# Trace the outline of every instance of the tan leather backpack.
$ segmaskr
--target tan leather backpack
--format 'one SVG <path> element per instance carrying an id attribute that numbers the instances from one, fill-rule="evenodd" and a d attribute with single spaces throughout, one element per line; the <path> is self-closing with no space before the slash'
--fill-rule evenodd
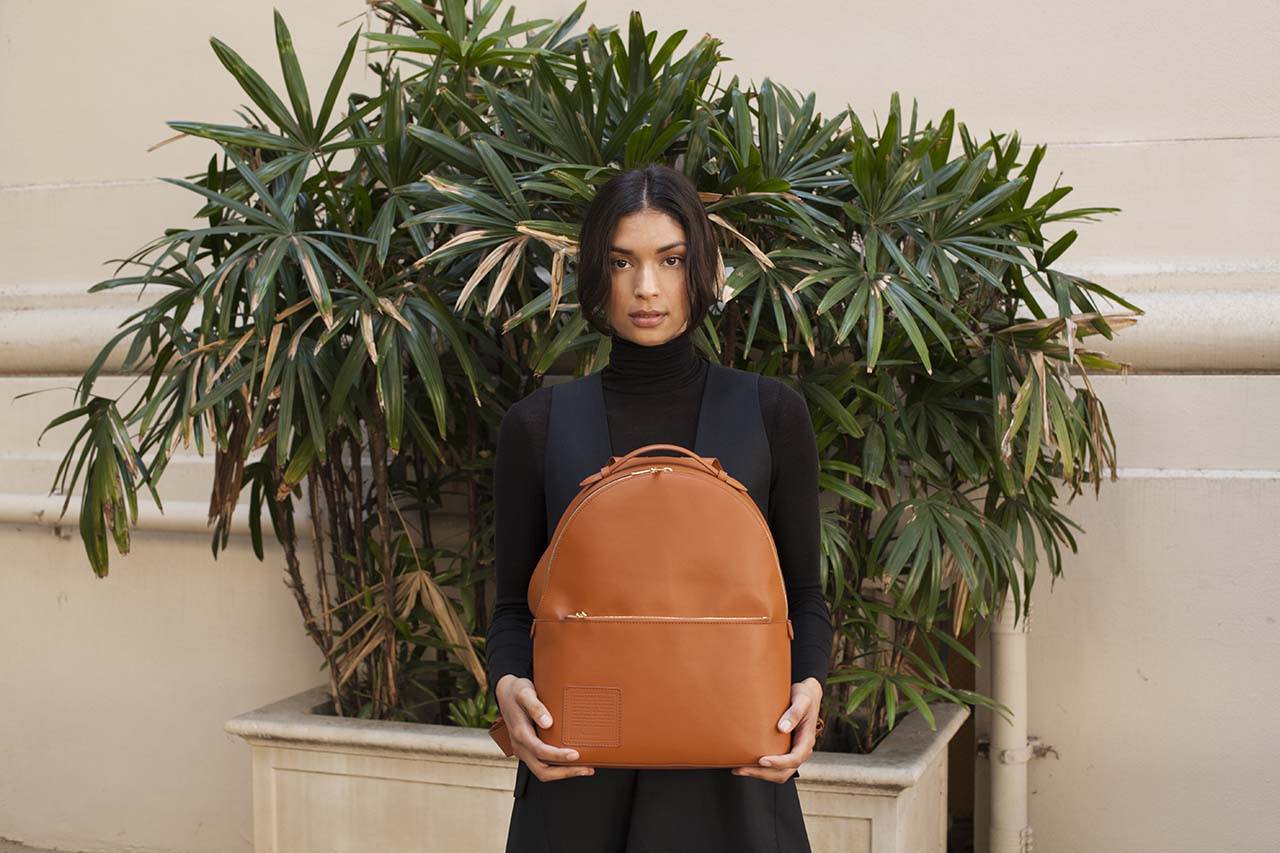
<path id="1" fill-rule="evenodd" d="M 578 483 L 581 489 L 565 509 L 531 577 L 527 599 L 533 618 L 533 680 L 538 696 L 554 718 L 551 728 L 535 727 L 540 739 L 556 747 L 574 747 L 580 758 L 568 765 L 647 768 L 730 767 L 755 764 L 761 755 L 788 753 L 792 734 L 778 730 L 777 722 L 790 705 L 790 642 L 793 635 L 779 560 L 770 527 L 745 486 L 728 474 L 719 461 L 674 444 L 649 444 L 618 457 Z M 507 756 L 514 754 L 501 716 L 490 732 Z M 672 455 L 640 455 L 666 449 Z"/>

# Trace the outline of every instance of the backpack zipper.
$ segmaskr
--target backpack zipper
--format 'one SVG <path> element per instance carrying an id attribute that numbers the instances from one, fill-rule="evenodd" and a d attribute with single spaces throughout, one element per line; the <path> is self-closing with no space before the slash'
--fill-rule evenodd
<path id="1" fill-rule="evenodd" d="M 565 614 L 560 620 L 592 621 L 683 622 L 717 622 L 736 623 L 740 622 L 755 623 L 767 623 L 771 621 L 769 616 L 680 616 L 658 615 L 590 615 L 584 609 Z M 530 637 L 534 636 L 537 623 L 541 621 L 557 621 L 534 618 L 530 625 Z M 794 639 L 794 632 L 791 620 L 787 618 L 786 623 L 789 638 Z"/>
<path id="2" fill-rule="evenodd" d="M 680 616 L 658 615 L 589 615 L 585 609 L 565 614 L 565 619 L 645 621 L 705 621 L 728 622 L 768 622 L 770 617 L 766 615 L 758 616 Z"/>

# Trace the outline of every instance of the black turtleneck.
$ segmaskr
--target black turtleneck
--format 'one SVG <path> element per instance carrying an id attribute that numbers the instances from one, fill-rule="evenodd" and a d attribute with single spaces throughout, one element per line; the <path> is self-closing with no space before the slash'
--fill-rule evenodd
<path id="1" fill-rule="evenodd" d="M 819 575 L 819 496 L 816 442 L 806 403 L 800 393 L 777 378 L 761 376 L 760 405 L 770 444 L 772 467 L 768 518 L 780 559 L 794 633 L 792 644 L 792 681 L 812 676 L 825 685 L 834 634 Z M 547 545 L 543 469 L 551 387 L 543 385 L 512 405 L 500 425 L 494 473 L 495 502 L 496 600 L 486 642 L 489 689 L 507 672 L 532 678 L 532 644 L 527 593 L 530 576 Z M 656 346 L 640 344 L 613 334 L 609 361 L 601 373 L 612 453 L 619 456 L 648 443 L 694 444 L 701 397 L 709 362 L 694 349 L 692 329 Z"/>
<path id="2" fill-rule="evenodd" d="M 611 335 L 611 348 L 608 362 L 601 372 L 602 383 L 605 389 L 630 396 L 640 394 L 667 393 L 702 381 L 706 374 L 707 361 L 694 350 L 692 329 L 687 329 L 664 343 L 653 345 L 641 344 L 615 334 Z"/>

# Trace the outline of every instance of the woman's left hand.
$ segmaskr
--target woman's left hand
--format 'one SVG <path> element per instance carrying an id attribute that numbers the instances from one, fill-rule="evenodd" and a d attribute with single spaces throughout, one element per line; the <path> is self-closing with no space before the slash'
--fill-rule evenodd
<path id="1" fill-rule="evenodd" d="M 732 768 L 733 775 L 751 776 L 782 784 L 794 774 L 798 767 L 811 757 L 816 740 L 818 722 L 823 692 L 822 687 L 815 678 L 809 677 L 800 682 L 792 684 L 791 705 L 779 720 L 778 727 L 781 731 L 792 730 L 792 747 L 790 752 L 782 755 L 764 755 L 757 764 Z"/>

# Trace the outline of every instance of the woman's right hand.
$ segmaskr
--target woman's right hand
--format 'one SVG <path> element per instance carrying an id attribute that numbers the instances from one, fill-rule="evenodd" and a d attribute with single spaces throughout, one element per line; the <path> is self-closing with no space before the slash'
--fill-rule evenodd
<path id="1" fill-rule="evenodd" d="M 594 767 L 550 765 L 550 760 L 569 761 L 577 760 L 579 755 L 576 750 L 551 746 L 540 739 L 533 723 L 534 719 L 545 729 L 553 724 L 548 710 L 539 699 L 532 680 L 509 673 L 500 678 L 495 687 L 495 698 L 508 730 L 514 755 L 525 763 L 540 781 L 549 781 L 577 776 L 594 775 Z"/>

